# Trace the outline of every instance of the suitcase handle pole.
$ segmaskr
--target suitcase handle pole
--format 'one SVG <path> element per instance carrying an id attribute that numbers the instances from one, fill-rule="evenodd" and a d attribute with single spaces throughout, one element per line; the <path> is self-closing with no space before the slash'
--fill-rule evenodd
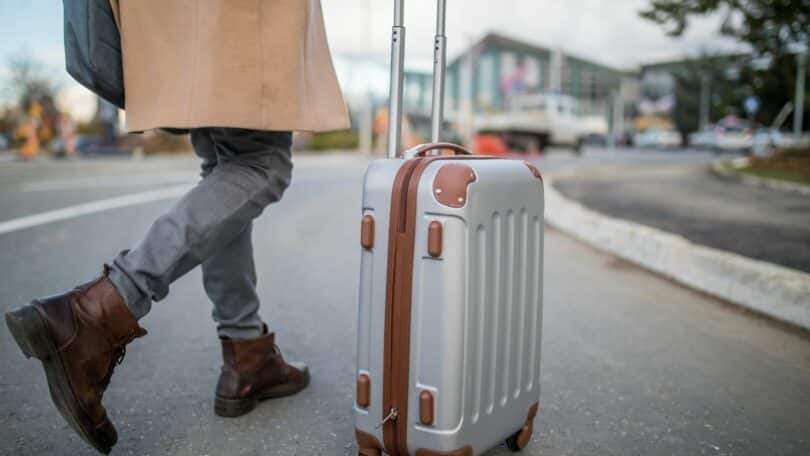
<path id="1" fill-rule="evenodd" d="M 440 137 L 443 121 L 443 116 L 445 85 L 446 55 L 445 16 L 446 18 L 446 0 L 437 0 L 437 12 L 436 31 L 434 41 L 433 93 L 432 102 L 432 119 L 431 142 L 436 143 L 440 142 Z"/>
<path id="2" fill-rule="evenodd" d="M 402 122 L 402 107 L 405 40 L 404 13 L 404 0 L 394 0 L 394 24 L 392 28 L 391 57 L 390 91 L 389 96 L 388 133 L 387 155 L 390 158 L 396 158 L 399 154 L 401 142 Z"/>
<path id="3" fill-rule="evenodd" d="M 392 28 L 390 86 L 389 99 L 389 115 L 387 157 L 392 158 L 398 157 L 401 144 L 403 105 L 404 56 L 406 31 L 404 25 L 404 0 L 394 0 L 394 24 Z M 446 40 L 445 33 L 446 11 L 446 0 L 437 0 L 437 8 L 436 31 L 434 41 L 434 53 L 431 142 L 439 143 L 443 121 L 446 60 Z"/>

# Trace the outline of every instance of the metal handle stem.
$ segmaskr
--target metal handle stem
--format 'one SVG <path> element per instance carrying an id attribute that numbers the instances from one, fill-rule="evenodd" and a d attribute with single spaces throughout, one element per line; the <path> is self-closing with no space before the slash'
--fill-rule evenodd
<path id="1" fill-rule="evenodd" d="M 392 29 L 391 56 L 391 66 L 389 102 L 387 157 L 392 158 L 398 157 L 401 143 L 402 120 L 403 76 L 404 55 L 405 47 L 404 7 L 403 0 L 394 0 L 394 25 Z"/>
<path id="2" fill-rule="evenodd" d="M 398 157 L 401 143 L 403 105 L 403 86 L 405 38 L 404 15 L 404 0 L 394 0 L 394 25 L 392 29 L 390 87 L 389 98 L 389 115 L 387 157 L 392 158 Z M 437 10 L 436 33 L 434 41 L 434 64 L 433 81 L 431 142 L 439 142 L 443 121 L 443 112 L 445 85 L 446 51 L 445 25 L 446 19 L 446 0 L 437 0 Z"/>
<path id="3" fill-rule="evenodd" d="M 433 80 L 432 118 L 431 142 L 439 142 L 443 123 L 444 98 L 445 88 L 446 47 L 445 26 L 446 0 L 437 0 L 437 14 L 436 33 L 434 41 L 434 57 Z"/>

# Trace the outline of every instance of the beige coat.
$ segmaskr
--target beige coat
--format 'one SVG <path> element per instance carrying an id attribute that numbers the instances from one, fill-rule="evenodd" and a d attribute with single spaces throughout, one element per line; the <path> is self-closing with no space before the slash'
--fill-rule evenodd
<path id="1" fill-rule="evenodd" d="M 159 127 L 189 128 L 211 126 L 274 130 L 320 131 L 347 128 L 350 122 L 333 67 L 324 28 L 320 0 L 110 0 L 114 7 L 118 4 L 118 18 L 121 31 L 126 99 L 127 127 L 129 131 L 141 131 Z"/>

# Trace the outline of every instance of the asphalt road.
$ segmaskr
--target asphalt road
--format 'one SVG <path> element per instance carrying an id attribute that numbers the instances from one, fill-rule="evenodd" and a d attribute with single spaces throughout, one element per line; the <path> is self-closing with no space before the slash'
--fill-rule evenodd
<path id="1" fill-rule="evenodd" d="M 564 194 L 599 212 L 679 234 L 696 243 L 741 254 L 748 257 L 810 272 L 810 199 L 805 195 L 752 186 L 722 179 L 710 173 L 707 164 L 699 161 L 639 164 L 617 163 L 603 164 L 578 173 L 573 177 L 555 180 L 555 186 Z"/>
<path id="2" fill-rule="evenodd" d="M 533 442 L 524 455 L 563 455 L 705 454 L 714 455 L 810 454 L 810 338 L 681 287 L 549 230 L 546 234 L 544 335 L 540 408 Z M 169 298 L 157 304 L 142 323 L 151 334 L 130 344 L 125 362 L 117 368 L 105 401 L 120 434 L 113 455 L 356 455 L 351 410 L 354 382 L 354 343 L 359 256 L 357 244 L 360 189 L 365 163 L 357 159 L 305 159 L 297 160 L 293 184 L 281 203 L 269 209 L 256 224 L 255 239 L 263 312 L 288 357 L 309 362 L 313 376 L 312 386 L 299 396 L 264 403 L 245 418 L 225 419 L 212 415 L 212 398 L 220 363 L 219 346 L 198 269 L 175 283 Z M 167 200 L 120 208 L 0 234 L 0 310 L 5 311 L 36 296 L 57 292 L 94 276 L 116 252 L 136 242 L 152 220 L 172 203 Z M 194 182 L 196 161 L 188 158 L 135 161 L 0 163 L 0 221 L 96 200 Z M 64 423 L 50 401 L 39 364 L 23 359 L 4 327 L 0 329 L 0 454 L 94 454 Z M 562 154 L 540 161 L 541 170 L 618 161 L 668 161 L 669 157 L 596 155 L 579 160 Z M 502 446 L 488 455 L 510 454 Z M 696 155 L 676 160 L 704 160 Z"/>

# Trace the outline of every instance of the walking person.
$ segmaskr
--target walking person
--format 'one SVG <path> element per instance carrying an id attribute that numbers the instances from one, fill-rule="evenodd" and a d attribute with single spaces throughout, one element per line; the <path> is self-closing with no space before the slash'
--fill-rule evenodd
<path id="1" fill-rule="evenodd" d="M 123 0 L 117 13 L 121 36 L 128 130 L 133 132 L 161 128 L 188 130 L 196 154 L 202 158 L 202 180 L 154 223 L 139 244 L 112 257 L 99 277 L 61 295 L 38 299 L 5 315 L 10 331 L 25 355 L 42 361 L 54 403 L 72 428 L 98 451 L 108 453 L 117 441 L 117 433 L 102 404 L 102 396 L 130 341 L 148 334 L 137 322 L 159 301 L 167 296 L 171 283 L 198 265 L 202 267 L 204 287 L 214 306 L 213 314 L 222 346 L 223 364 L 215 395 L 215 413 L 224 416 L 239 416 L 251 410 L 259 400 L 294 394 L 307 386 L 310 377 L 306 365 L 284 361 L 273 334 L 260 317 L 251 239 L 252 223 L 268 205 L 279 200 L 292 179 L 291 130 L 321 131 L 348 128 L 348 118 L 330 57 L 319 0 L 244 1 L 240 0 Z"/>

